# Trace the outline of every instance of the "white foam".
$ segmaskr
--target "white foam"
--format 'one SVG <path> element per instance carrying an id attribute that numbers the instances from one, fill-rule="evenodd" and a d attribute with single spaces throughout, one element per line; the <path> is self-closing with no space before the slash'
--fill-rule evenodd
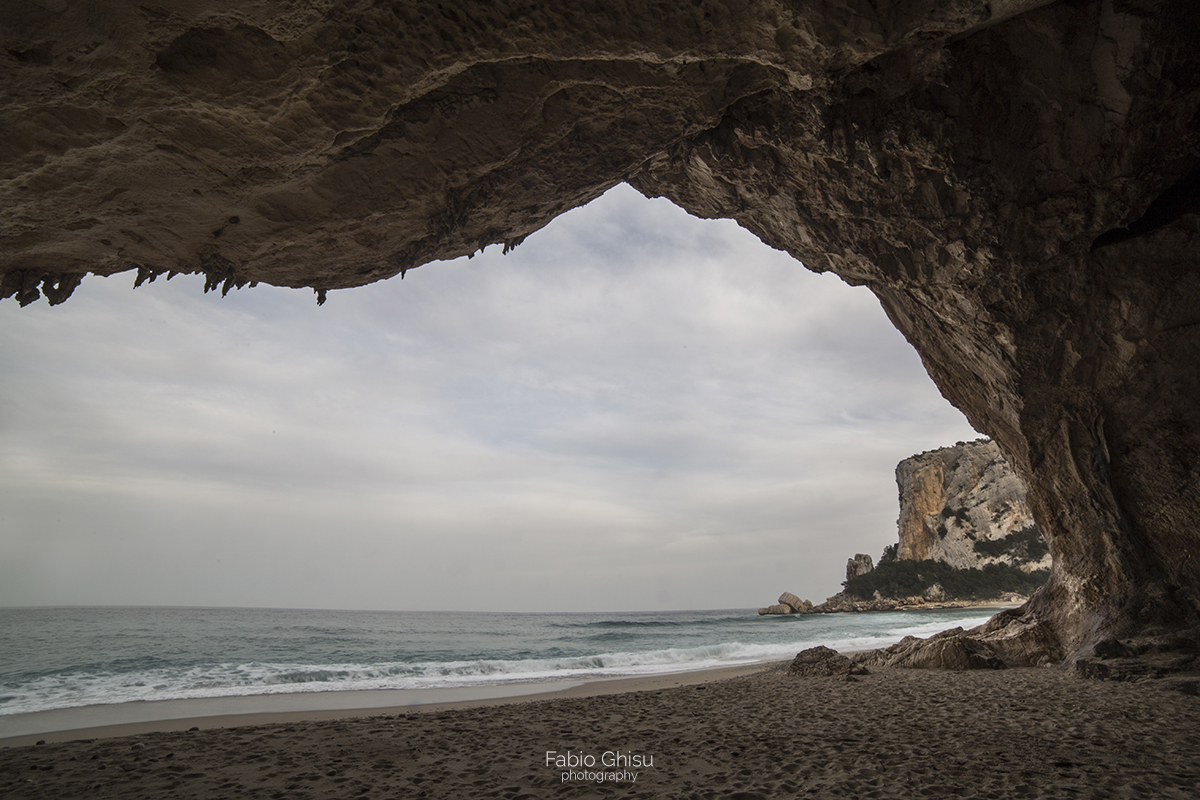
<path id="1" fill-rule="evenodd" d="M 691 648 L 672 648 L 642 652 L 619 652 L 549 659 L 452 661 L 409 664 L 400 662 L 371 665 L 339 664 L 316 665 L 263 663 L 218 664 L 181 670 L 153 669 L 117 674 L 76 674 L 47 676 L 19 686 L 7 685 L 0 714 L 6 715 L 78 706 L 156 700 L 375 689 L 429 689 L 559 680 L 598 679 L 701 669 L 789 658 L 811 644 L 806 642 L 748 645 L 735 642 Z"/>
<path id="2" fill-rule="evenodd" d="M 665 648 L 639 652 L 623 651 L 581 656 L 517 660 L 489 659 L 431 662 L 395 662 L 374 664 L 222 663 L 186 668 L 153 668 L 121 673 L 75 673 L 44 676 L 24 683 L 6 682 L 0 689 L 0 716 L 74 707 L 134 702 L 356 690 L 416 690 L 505 685 L 549 681 L 578 681 L 676 672 L 789 659 L 801 650 L 821 644 L 843 652 L 885 647 L 908 635 L 927 636 L 954 625 L 973 627 L 989 619 L 985 616 L 915 623 L 921 616 L 904 614 L 889 618 L 902 627 L 879 626 L 880 620 L 848 617 L 838 621 L 837 630 L 811 628 L 816 619 L 794 621 L 796 640 L 766 644 L 746 644 L 736 641 L 702 646 Z"/>
<path id="3" fill-rule="evenodd" d="M 952 620 L 953 624 L 948 624 L 948 620 L 943 620 L 939 622 L 931 622 L 918 625 L 893 629 L 890 633 L 896 634 L 898 639 L 910 635 L 925 638 L 953 627 L 961 627 L 965 630 L 984 624 L 993 616 L 989 615 Z"/>

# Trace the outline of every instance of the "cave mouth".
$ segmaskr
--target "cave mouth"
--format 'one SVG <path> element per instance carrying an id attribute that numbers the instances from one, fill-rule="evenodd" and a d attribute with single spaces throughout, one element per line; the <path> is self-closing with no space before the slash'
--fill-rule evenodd
<path id="1" fill-rule="evenodd" d="M 1113 639 L 1200 626 L 1200 419 L 1198 221 L 1192 195 L 1200 138 L 1200 6 L 1174 0 L 1116 3 L 1105 0 L 866 4 L 855 14 L 836 4 L 706 2 L 609 7 L 544 5 L 515 15 L 484 2 L 449 10 L 433 2 L 311 8 L 159 10 L 119 1 L 98 21 L 85 3 L 54 10 L 29 5 L 6 20 L 1 201 L 6 209 L 0 297 L 63 302 L 86 275 L 196 273 L 223 292 L 257 283 L 330 291 L 364 285 L 497 244 L 508 250 L 558 216 L 622 182 L 704 218 L 731 218 L 772 247 L 874 293 L 946 399 L 999 446 L 1029 488 L 1033 512 L 1056 557 L 1052 579 L 1025 608 L 985 632 L 1010 661 L 1029 663 L 1086 655 Z"/>
<path id="2" fill-rule="evenodd" d="M 680 608 L 753 606 L 781 584 L 822 599 L 836 593 L 850 552 L 879 551 L 895 538 L 895 465 L 911 454 L 977 435 L 934 388 L 917 357 L 866 290 L 806 270 L 789 255 L 768 248 L 730 221 L 698 220 L 677 207 L 619 185 L 587 206 L 564 214 L 505 256 L 499 249 L 410 271 L 405 279 L 331 293 L 319 309 L 308 292 L 267 287 L 204 295 L 201 275 L 161 279 L 130 292 L 131 274 L 89 279 L 75 292 L 68 315 L 46 306 L 0 306 L 0 329 L 10 346 L 3 400 L 26 424 L 5 434 L 5 448 L 27 453 L 0 481 L 29 487 L 6 512 L 19 530 L 37 528 L 49 496 L 63 519 L 89 534 L 54 531 L 55 552 L 85 553 L 112 587 L 82 575 L 67 581 L 48 557 L 28 562 L 7 588 L 4 603 L 56 605 L 81 602 L 222 606 L 229 594 L 270 606 L 447 608 L 471 592 L 483 592 L 504 610 L 553 611 L 564 596 L 583 598 L 584 610 L 646 610 L 663 607 L 656 587 L 673 586 L 669 602 Z M 419 562 L 402 590 L 385 579 L 325 580 L 312 598 L 266 580 L 284 529 L 303 542 L 340 528 L 351 549 L 376 550 L 378 563 Z M 438 573 L 465 548 L 506 562 L 504 575 Z M 232 584 L 213 559 L 195 558 L 196 542 L 240 548 L 249 555 Z M 285 556 L 292 574 L 319 574 L 322 561 L 345 562 L 325 545 L 309 545 L 313 557 Z M 631 550 L 652 554 L 653 576 L 623 558 Z M 499 553 L 503 540 L 522 555 L 518 560 Z M 170 572 L 169 593 L 151 574 Z M 521 586 L 543 586 L 531 597 L 514 592 Z"/>

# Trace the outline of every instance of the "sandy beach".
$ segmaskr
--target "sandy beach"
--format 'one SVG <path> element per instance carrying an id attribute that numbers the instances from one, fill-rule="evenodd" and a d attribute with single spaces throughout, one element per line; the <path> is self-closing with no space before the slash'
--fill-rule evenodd
<path id="1" fill-rule="evenodd" d="M 301 719 L 303 712 L 148 723 L 158 731 L 137 733 L 128 728 L 68 732 L 37 746 L 6 739 L 0 753 L 0 795 L 12 798 L 406 798 L 533 798 L 550 797 L 763 798 L 787 796 L 834 798 L 1192 798 L 1200 781 L 1200 701 L 1195 680 L 1171 679 L 1133 683 L 1086 681 L 1052 668 L 963 673 L 882 669 L 858 678 L 793 678 L 774 666 L 585 684 L 545 697 L 498 698 L 450 708 L 439 706 L 323 712 L 333 719 Z"/>

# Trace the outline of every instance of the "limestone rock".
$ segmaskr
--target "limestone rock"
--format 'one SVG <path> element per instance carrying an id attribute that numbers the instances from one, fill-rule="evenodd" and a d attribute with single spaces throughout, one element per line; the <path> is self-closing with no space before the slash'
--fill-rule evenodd
<path id="1" fill-rule="evenodd" d="M 1191 675 L 1200 675 L 1200 630 L 1192 630 L 1173 634 L 1141 636 L 1129 640 L 1107 639 L 1095 644 L 1090 658 L 1079 658 L 1073 665 L 1075 674 L 1086 678 L 1123 681 L 1134 681 Z M 1187 691 L 1185 684 L 1181 689 Z"/>
<path id="2" fill-rule="evenodd" d="M 780 597 L 778 603 L 758 610 L 759 615 L 802 614 L 810 614 L 815 613 L 813 604 L 809 600 L 804 600 L 789 592 L 784 592 Z"/>
<path id="3" fill-rule="evenodd" d="M 846 580 L 849 581 L 858 576 L 868 573 L 874 568 L 873 561 L 870 555 L 860 553 L 855 555 L 852 559 L 848 559 L 846 569 Z"/>
<path id="4" fill-rule="evenodd" d="M 1060 639 L 1056 636 L 1054 630 L 1030 603 L 1018 608 L 1008 609 L 994 616 L 984 625 L 970 631 L 973 636 L 987 644 L 988 649 L 1005 663 L 1011 666 L 1045 666 L 1061 661 L 1067 654 Z"/>
<path id="5" fill-rule="evenodd" d="M 830 648 L 823 646 L 817 646 L 798 653 L 787 669 L 789 675 L 807 677 L 846 676 L 868 674 L 866 667 L 853 662 L 847 657 Z"/>
<path id="6" fill-rule="evenodd" d="M 812 603 L 807 600 L 803 600 L 797 596 L 789 592 L 784 592 L 779 599 L 779 603 L 789 606 L 794 613 L 812 613 L 813 607 Z"/>
<path id="7" fill-rule="evenodd" d="M 819 613 L 834 613 L 884 611 L 895 610 L 902 602 L 898 600 L 878 598 L 871 600 L 858 600 L 849 597 L 842 592 L 829 598 L 823 603 L 815 607 Z"/>
<path id="8" fill-rule="evenodd" d="M 866 665 L 914 668 L 933 668 L 959 670 L 978 669 L 996 669 L 1025 666 L 1046 666 L 1060 661 L 1065 655 L 1051 628 L 1041 622 L 1025 608 L 1005 610 L 981 626 L 965 632 L 961 627 L 945 631 L 926 639 L 908 636 L 889 648 L 855 654 L 853 659 Z"/>
<path id="9" fill-rule="evenodd" d="M 931 560 L 945 562 L 958 569 L 978 568 L 995 563 L 1017 566 L 1026 571 L 1050 569 L 1052 559 L 1047 549 L 1039 546 L 1032 554 L 1027 544 L 1003 547 L 1006 539 L 1036 526 L 1026 498 L 1026 488 L 991 440 L 978 440 L 917 455 L 900 462 L 895 471 L 901 509 L 898 524 L 899 539 L 896 557 L 901 560 Z M 1034 537 L 1036 546 L 1043 543 L 1039 532 Z"/>
<path id="10" fill-rule="evenodd" d="M 1013 609 L 997 615 L 984 625 L 966 632 L 959 629 L 947 631 L 925 640 L 909 637 L 892 648 L 862 655 L 863 663 L 893 666 L 937 666 L 954 669 L 992 668 L 998 665 L 1019 666 L 1046 666 L 1057 662 L 1063 654 L 1054 650 L 1057 643 L 1046 635 L 1046 626 L 1030 622 L 1022 609 Z M 1173 677 L 1181 675 L 1200 675 L 1200 629 L 1185 629 L 1169 633 L 1158 632 L 1122 640 L 1112 638 L 1098 641 L 1086 656 L 1073 660 L 1074 673 L 1085 678 L 1125 681 Z"/>
<path id="11" fill-rule="evenodd" d="M 920 454 L 901 461 L 896 470 L 899 497 L 898 542 L 885 550 L 878 569 L 894 570 L 893 562 L 926 560 L 943 563 L 956 570 L 981 569 L 997 564 L 1046 575 L 1052 563 L 1048 547 L 1032 519 L 1024 486 L 992 441 L 978 440 Z M 850 583 L 873 570 L 871 558 L 860 553 L 847 562 L 846 591 L 826 601 L 824 610 L 858 610 L 871 586 L 889 586 L 889 580 Z M 901 607 L 961 600 L 993 600 L 1001 598 L 980 596 L 972 590 L 957 589 L 959 597 L 949 593 L 927 570 L 923 577 L 918 571 L 918 597 L 883 597 L 876 587 L 873 599 Z M 868 602 L 873 611 L 880 604 Z"/>
<path id="12" fill-rule="evenodd" d="M 864 655 L 861 661 L 882 666 L 927 669 L 946 669 L 959 671 L 975 669 L 1003 669 L 1008 665 L 992 651 L 986 642 L 974 636 L 966 634 L 961 627 L 945 631 L 927 640 L 909 636 L 892 646 L 868 656 Z"/>
<path id="13" fill-rule="evenodd" d="M 705 218 L 728 217 L 810 267 L 871 288 L 944 395 L 997 444 L 1029 489 L 1028 503 L 1056 558 L 1050 582 L 1026 605 L 1024 624 L 1067 653 L 1088 653 L 1095 641 L 1200 621 L 1200 406 L 1200 127 L 1200 5 L 1180 0 L 966 0 L 876 3 L 714 2 L 559 3 L 457 2 L 204 3 L 148 5 L 137 0 L 7 3 L 0 33 L 0 296 L 62 303 L 87 274 L 136 273 L 138 283 L 175 272 L 202 272 L 222 292 L 259 282 L 327 290 L 365 284 L 496 243 L 510 248 L 557 216 L 623 181 Z"/>
<path id="14" fill-rule="evenodd" d="M 959 671 L 973 669 L 1003 669 L 1006 665 L 977 640 L 964 636 L 956 636 L 940 639 L 933 639 L 899 652 L 888 662 L 889 666 L 913 668 L 924 668 L 947 669 Z"/>

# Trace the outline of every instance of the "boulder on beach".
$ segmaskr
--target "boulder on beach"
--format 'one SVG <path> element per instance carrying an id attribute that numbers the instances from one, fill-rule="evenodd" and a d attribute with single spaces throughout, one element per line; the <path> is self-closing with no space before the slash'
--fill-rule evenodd
<path id="1" fill-rule="evenodd" d="M 853 662 L 849 658 L 826 646 L 817 646 L 798 653 L 788 668 L 788 675 L 808 677 L 863 675 L 868 674 L 867 668 Z"/>
<path id="2" fill-rule="evenodd" d="M 977 636 L 958 627 L 940 633 L 927 639 L 907 636 L 896 644 L 884 649 L 862 654 L 855 661 L 883 666 L 924 669 L 944 669 L 957 671 L 983 669 L 1004 669 L 1007 665 L 988 644 Z"/>

